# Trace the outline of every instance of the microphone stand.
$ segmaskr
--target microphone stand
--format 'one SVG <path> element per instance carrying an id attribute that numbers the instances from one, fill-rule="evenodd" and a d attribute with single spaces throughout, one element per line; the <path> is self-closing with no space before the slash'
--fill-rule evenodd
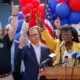
<path id="1" fill-rule="evenodd" d="M 75 67 L 76 57 L 73 61 L 73 63 L 71 75 L 71 80 L 73 80 L 74 69 Z"/>
<path id="2" fill-rule="evenodd" d="M 67 66 L 68 56 L 65 56 L 65 62 L 64 60 L 65 64 L 65 80 L 67 80 Z"/>
<path id="3" fill-rule="evenodd" d="M 62 47 L 60 47 L 60 60 L 59 63 L 61 67 L 62 65 Z"/>
<path id="4" fill-rule="evenodd" d="M 67 80 L 67 61 L 65 64 L 65 80 Z"/>
<path id="5" fill-rule="evenodd" d="M 59 49 L 60 53 L 60 58 L 59 63 L 62 67 L 62 46 L 63 46 L 65 42 L 63 40 L 62 42 Z"/>
<path id="6" fill-rule="evenodd" d="M 46 63 L 45 62 L 49 59 L 46 60 L 42 63 L 39 65 L 39 74 L 41 71 L 41 69 L 44 69 L 46 65 Z M 40 80 L 40 76 L 41 77 L 38 73 L 38 80 Z"/>

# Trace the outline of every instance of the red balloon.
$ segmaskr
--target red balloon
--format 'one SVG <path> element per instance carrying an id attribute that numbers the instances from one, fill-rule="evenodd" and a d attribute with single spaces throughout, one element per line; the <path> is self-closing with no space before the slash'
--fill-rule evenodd
<path id="1" fill-rule="evenodd" d="M 36 13 L 37 15 L 38 9 L 37 8 L 33 8 L 32 18 L 36 18 Z"/>
<path id="2" fill-rule="evenodd" d="M 80 11 L 80 0 L 70 0 L 69 5 L 71 9 L 71 10 L 76 11 Z"/>
<path id="3" fill-rule="evenodd" d="M 20 0 L 20 4 L 21 6 L 25 6 L 26 4 L 31 3 L 32 0 Z"/>
<path id="4" fill-rule="evenodd" d="M 68 0 L 57 0 L 57 2 L 62 3 L 62 2 L 66 2 Z"/>
<path id="5" fill-rule="evenodd" d="M 24 15 L 25 15 L 31 12 L 32 10 L 33 12 L 33 5 L 30 3 L 26 5 L 27 6 L 22 7 L 22 11 Z"/>
<path id="6" fill-rule="evenodd" d="M 45 16 L 45 4 L 40 4 L 38 8 L 38 12 L 39 12 L 44 22 Z"/>
<path id="7" fill-rule="evenodd" d="M 31 19 L 29 23 L 29 28 L 31 28 L 37 25 L 37 23 L 35 19 Z"/>
<path id="8" fill-rule="evenodd" d="M 39 6 L 40 2 L 39 0 L 32 0 L 31 4 L 32 3 L 35 9 L 36 8 Z"/>
<path id="9" fill-rule="evenodd" d="M 38 8 L 34 8 L 33 11 L 34 14 L 37 14 L 38 10 Z"/>

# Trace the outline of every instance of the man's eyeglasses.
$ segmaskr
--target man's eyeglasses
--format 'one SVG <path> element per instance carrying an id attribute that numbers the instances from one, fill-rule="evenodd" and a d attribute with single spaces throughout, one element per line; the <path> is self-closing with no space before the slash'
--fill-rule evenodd
<path id="1" fill-rule="evenodd" d="M 38 33 L 29 35 L 30 36 L 35 36 L 40 34 Z"/>

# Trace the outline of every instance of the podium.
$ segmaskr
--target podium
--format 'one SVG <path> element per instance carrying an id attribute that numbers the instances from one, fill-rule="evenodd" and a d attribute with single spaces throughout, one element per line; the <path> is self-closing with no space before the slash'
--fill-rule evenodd
<path id="1" fill-rule="evenodd" d="M 80 80 L 80 67 L 73 67 L 75 68 L 69 67 L 65 67 L 58 66 L 54 67 L 45 67 L 43 74 L 46 76 L 46 79 L 51 80 Z"/>

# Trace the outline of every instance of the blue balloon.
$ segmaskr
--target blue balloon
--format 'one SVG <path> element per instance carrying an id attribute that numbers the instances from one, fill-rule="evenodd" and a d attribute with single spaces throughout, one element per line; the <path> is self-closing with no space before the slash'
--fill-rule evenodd
<path id="1" fill-rule="evenodd" d="M 68 17 L 68 16 L 70 12 L 69 5 L 68 7 L 67 3 L 61 3 L 57 4 L 55 11 L 57 15 L 58 16 L 62 19 Z"/>
<path id="2" fill-rule="evenodd" d="M 50 5 L 52 13 L 55 12 L 55 8 L 58 3 L 57 0 L 50 0 Z"/>
<path id="3" fill-rule="evenodd" d="M 69 22 L 72 24 L 78 24 L 80 21 L 80 12 L 71 12 L 71 14 L 69 16 Z"/>
<path id="4" fill-rule="evenodd" d="M 10 24 L 12 19 L 12 16 L 9 16 L 8 20 L 8 24 Z"/>
<path id="5" fill-rule="evenodd" d="M 18 42 L 20 38 L 20 33 L 17 33 L 14 38 L 15 41 Z"/>
<path id="6" fill-rule="evenodd" d="M 24 20 L 22 19 L 20 20 L 18 20 L 18 26 L 16 32 L 17 33 L 19 33 L 21 31 L 22 25 Z"/>
<path id="7" fill-rule="evenodd" d="M 23 13 L 22 12 L 18 12 L 18 20 L 23 19 L 24 19 Z"/>
<path id="8" fill-rule="evenodd" d="M 69 23 L 68 19 L 61 19 L 61 25 L 69 24 Z"/>
<path id="9" fill-rule="evenodd" d="M 58 17 L 56 13 L 52 13 L 53 18 L 56 19 Z"/>

